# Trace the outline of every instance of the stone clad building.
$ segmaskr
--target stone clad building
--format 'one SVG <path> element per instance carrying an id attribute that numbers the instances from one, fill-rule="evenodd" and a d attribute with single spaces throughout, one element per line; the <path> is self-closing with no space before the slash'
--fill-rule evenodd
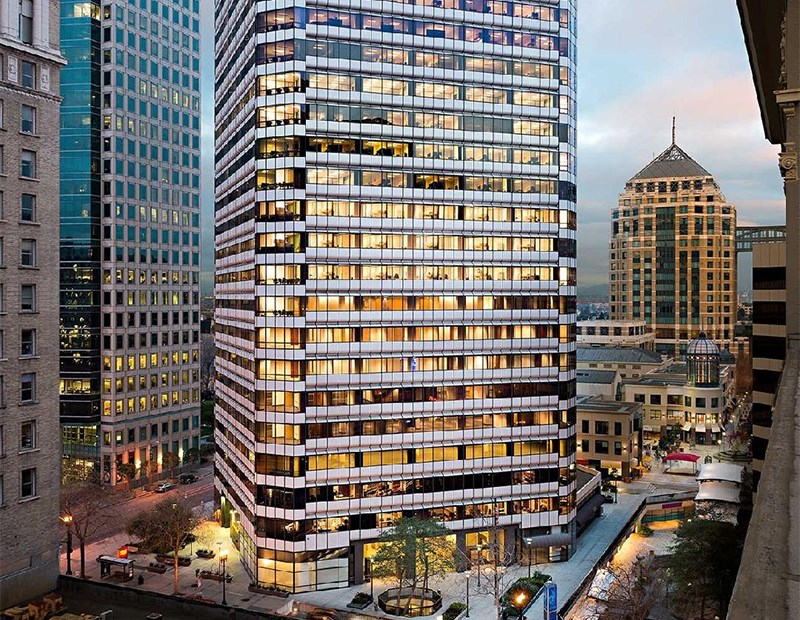
<path id="1" fill-rule="evenodd" d="M 726 349 L 730 349 L 734 336 L 737 306 L 737 272 L 735 246 L 736 210 L 725 198 L 713 176 L 675 143 L 674 132 L 672 144 L 627 182 L 612 215 L 612 234 L 610 244 L 610 316 L 612 320 L 644 320 L 655 333 L 655 351 L 675 357 L 682 355 L 689 342 L 703 332 Z"/>
<path id="2" fill-rule="evenodd" d="M 0 8 L 0 524 L 0 610 L 55 587 L 58 570 L 60 439 L 58 416 L 58 246 L 53 240 L 58 238 L 59 148 L 57 128 L 59 123 L 59 73 L 63 60 L 59 51 L 59 2 L 46 0 L 13 0 Z"/>

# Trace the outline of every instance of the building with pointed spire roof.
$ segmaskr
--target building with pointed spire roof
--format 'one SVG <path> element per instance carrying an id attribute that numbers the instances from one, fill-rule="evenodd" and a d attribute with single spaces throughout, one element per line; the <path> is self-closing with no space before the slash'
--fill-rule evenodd
<path id="1" fill-rule="evenodd" d="M 683 355 L 689 342 L 702 332 L 728 350 L 733 340 L 736 318 L 737 286 L 735 240 L 736 212 L 734 206 L 728 203 L 711 174 L 676 144 L 673 119 L 673 143 L 628 181 L 612 214 L 612 233 L 610 245 L 610 316 L 612 320 L 643 320 L 655 332 L 657 352 L 675 356 Z"/>

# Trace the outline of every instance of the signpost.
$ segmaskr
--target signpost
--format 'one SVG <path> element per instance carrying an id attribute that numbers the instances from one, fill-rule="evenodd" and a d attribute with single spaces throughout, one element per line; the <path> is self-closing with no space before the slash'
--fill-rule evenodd
<path id="1" fill-rule="evenodd" d="M 547 582 L 544 586 L 545 591 L 544 596 L 543 616 L 544 620 L 558 620 L 557 593 L 557 588 L 555 582 Z"/>

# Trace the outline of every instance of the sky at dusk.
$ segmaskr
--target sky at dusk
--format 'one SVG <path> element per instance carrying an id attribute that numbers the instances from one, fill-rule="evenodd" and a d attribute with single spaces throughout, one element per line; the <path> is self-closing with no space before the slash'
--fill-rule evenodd
<path id="1" fill-rule="evenodd" d="M 782 224 L 784 220 L 782 185 L 777 165 L 777 150 L 764 139 L 755 94 L 734 0 L 580 0 L 578 10 L 578 247 L 579 285 L 606 284 L 610 214 L 626 181 L 670 144 L 672 115 L 677 116 L 677 143 L 715 177 L 729 202 L 737 207 L 739 224 Z M 213 257 L 213 0 L 201 0 L 202 187 L 204 292 L 210 292 Z"/>

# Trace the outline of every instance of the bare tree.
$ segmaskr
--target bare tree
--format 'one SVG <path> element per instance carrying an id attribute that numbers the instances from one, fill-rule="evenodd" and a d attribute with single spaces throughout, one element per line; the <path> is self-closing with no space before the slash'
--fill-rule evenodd
<path id="1" fill-rule="evenodd" d="M 499 525 L 499 516 L 496 503 L 494 509 L 494 515 L 485 526 L 488 531 L 488 536 L 485 542 L 480 543 L 477 548 L 478 554 L 477 560 L 467 558 L 470 565 L 470 574 L 477 574 L 477 583 L 474 592 L 490 596 L 494 602 L 496 619 L 501 620 L 503 609 L 503 595 L 510 585 L 508 569 L 515 561 L 514 554 L 508 551 L 501 536 L 501 529 Z"/>
<path id="2" fill-rule="evenodd" d="M 140 514 L 132 519 L 127 526 L 127 531 L 130 535 L 139 537 L 147 549 L 168 550 L 173 559 L 173 578 L 174 594 L 179 594 L 179 553 L 186 543 L 189 536 L 197 527 L 201 520 L 195 517 L 190 507 L 185 505 L 168 500 L 164 500 L 156 505 L 151 509 Z"/>
<path id="3" fill-rule="evenodd" d="M 85 579 L 85 545 L 98 531 L 112 519 L 111 506 L 115 500 L 115 496 L 109 488 L 93 482 L 73 482 L 62 487 L 60 501 L 61 519 L 65 526 L 79 542 L 80 554 L 80 577 Z"/>
<path id="4" fill-rule="evenodd" d="M 601 620 L 646 620 L 650 611 L 655 605 L 663 593 L 664 583 L 654 565 L 654 557 L 649 555 L 638 555 L 636 561 L 630 565 L 618 565 L 613 567 L 614 579 L 608 593 L 608 598 L 605 609 L 602 613 Z"/>

